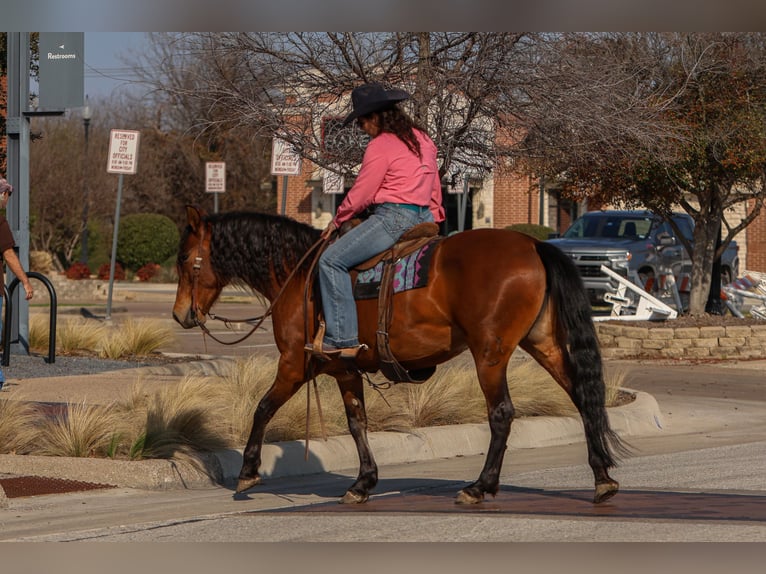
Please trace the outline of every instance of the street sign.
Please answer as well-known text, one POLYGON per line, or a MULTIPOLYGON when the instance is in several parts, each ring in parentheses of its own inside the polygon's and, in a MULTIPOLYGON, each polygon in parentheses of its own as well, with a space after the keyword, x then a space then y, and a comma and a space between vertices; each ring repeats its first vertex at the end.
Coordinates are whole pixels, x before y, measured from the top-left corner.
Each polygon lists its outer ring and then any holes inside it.
POLYGON ((292 145, 288 142, 279 138, 273 138, 271 173, 273 175, 298 175, 301 171, 301 158, 299 154, 295 152, 292 145))
POLYGON ((137 170, 138 148, 140 135, 139 131, 112 129, 110 133, 110 140, 107 169, 107 173, 128 174, 135 174, 137 170))
POLYGON ((226 191, 226 166, 225 162, 206 162, 206 182, 205 191, 211 193, 221 193, 226 191))

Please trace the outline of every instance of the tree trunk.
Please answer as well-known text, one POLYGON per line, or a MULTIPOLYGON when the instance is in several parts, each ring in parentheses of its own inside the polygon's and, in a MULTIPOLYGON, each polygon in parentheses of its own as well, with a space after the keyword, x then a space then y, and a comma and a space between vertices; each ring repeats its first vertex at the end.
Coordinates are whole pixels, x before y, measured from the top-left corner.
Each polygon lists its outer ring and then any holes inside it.
POLYGON ((691 257, 692 263, 692 277, 691 283, 692 287, 690 295, 689 314, 694 315, 702 315, 706 313, 711 286, 716 247, 716 233, 720 237, 721 214, 708 213, 707 215, 699 218, 694 229, 694 249, 691 257))

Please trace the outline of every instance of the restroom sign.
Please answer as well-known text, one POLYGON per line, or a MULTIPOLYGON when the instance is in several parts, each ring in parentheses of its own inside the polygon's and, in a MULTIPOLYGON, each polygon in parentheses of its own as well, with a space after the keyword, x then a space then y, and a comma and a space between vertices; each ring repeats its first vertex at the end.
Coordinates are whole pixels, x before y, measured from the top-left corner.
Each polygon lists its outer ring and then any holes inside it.
POLYGON ((124 130, 117 130, 113 129, 110 133, 110 140, 107 170, 108 173, 128 174, 135 174, 137 170, 138 149, 140 136, 140 131, 124 130))

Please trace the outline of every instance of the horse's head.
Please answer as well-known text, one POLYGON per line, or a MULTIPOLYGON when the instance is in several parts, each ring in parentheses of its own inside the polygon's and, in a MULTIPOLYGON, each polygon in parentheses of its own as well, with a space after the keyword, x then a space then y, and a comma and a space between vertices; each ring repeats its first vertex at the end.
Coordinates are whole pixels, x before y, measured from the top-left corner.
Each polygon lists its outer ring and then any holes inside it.
POLYGON ((185 328, 191 328, 204 323, 206 315, 221 293, 223 286, 214 272, 210 258, 210 244, 212 232, 212 225, 204 219, 204 214, 195 207, 187 206, 187 227, 181 239, 177 262, 177 268, 179 279, 173 313, 174 319, 185 328))

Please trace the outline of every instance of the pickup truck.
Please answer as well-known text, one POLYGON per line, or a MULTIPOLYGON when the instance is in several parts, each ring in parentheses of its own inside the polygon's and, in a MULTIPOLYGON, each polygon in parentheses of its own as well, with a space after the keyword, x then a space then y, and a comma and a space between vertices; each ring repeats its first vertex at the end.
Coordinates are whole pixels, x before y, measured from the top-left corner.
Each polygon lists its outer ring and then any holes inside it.
MULTIPOLYGON (((652 292, 656 293, 658 282, 649 280, 672 271, 680 290, 684 290, 685 282, 682 278, 691 274, 691 259, 669 223, 651 212, 638 210, 589 211, 576 219, 561 237, 554 236, 549 240, 572 258, 578 269, 590 296, 592 304, 603 304, 603 294, 615 291, 610 279, 599 269, 602 264, 619 274, 635 281, 636 277, 652 292)), ((738 245, 733 240, 722 257, 721 264, 722 284, 727 284, 738 277, 739 269, 738 245)), ((694 221, 687 213, 674 213, 672 217, 685 237, 693 244, 694 221)))

